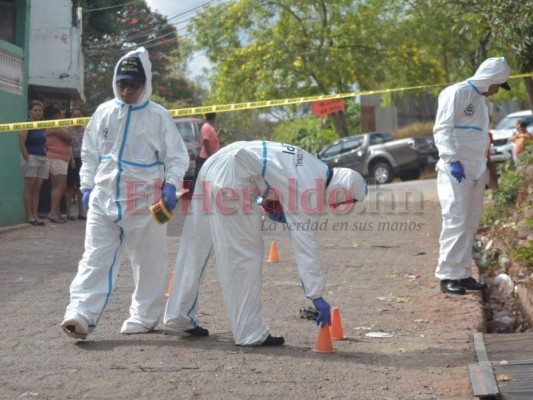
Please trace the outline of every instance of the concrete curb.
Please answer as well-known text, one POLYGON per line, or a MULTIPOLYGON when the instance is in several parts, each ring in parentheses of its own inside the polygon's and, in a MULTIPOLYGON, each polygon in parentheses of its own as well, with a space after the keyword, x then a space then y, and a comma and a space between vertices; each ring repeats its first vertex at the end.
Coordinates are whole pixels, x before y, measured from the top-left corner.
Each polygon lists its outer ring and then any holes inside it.
POLYGON ((13 231, 15 231, 31 227, 33 226, 27 223, 24 223, 22 224, 13 225, 5 227, 0 227, 0 234, 7 233, 13 231))

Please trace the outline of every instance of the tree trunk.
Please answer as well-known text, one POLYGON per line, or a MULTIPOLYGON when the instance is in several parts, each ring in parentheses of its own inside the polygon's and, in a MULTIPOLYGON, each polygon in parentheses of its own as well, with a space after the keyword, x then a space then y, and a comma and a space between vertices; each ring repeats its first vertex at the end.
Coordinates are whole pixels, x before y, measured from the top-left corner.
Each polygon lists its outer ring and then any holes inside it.
POLYGON ((345 115, 343 111, 338 111, 338 112, 331 114, 330 115, 331 118, 335 127, 335 129, 339 135, 339 137, 344 137, 348 136, 349 133, 346 121, 345 115))
POLYGON ((532 111, 533 109, 533 78, 531 77, 526 77, 525 79, 524 77, 525 83, 526 91, 528 98, 529 103, 529 107, 532 111))

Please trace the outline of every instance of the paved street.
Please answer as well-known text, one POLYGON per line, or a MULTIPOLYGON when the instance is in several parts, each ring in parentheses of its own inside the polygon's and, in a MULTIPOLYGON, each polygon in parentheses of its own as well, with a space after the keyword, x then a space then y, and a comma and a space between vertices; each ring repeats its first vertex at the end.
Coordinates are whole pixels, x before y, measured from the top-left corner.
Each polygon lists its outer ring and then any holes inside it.
MULTIPOLYGON (((289 235, 282 225, 264 223, 265 259, 273 240, 278 244, 280 263, 264 263, 263 312, 274 334, 284 335, 287 343, 283 348, 238 347, 233 344, 214 261, 210 261, 201 289, 200 300, 201 321, 213 334, 207 339, 183 338, 161 327, 152 334, 125 336, 118 331, 127 316, 132 287, 131 271, 125 256, 114 294, 97 328, 84 343, 66 338, 59 327, 68 299, 68 287, 74 275, 83 250, 84 221, 63 224, 2 230, 0 234, 0 306, 2 318, 0 333, 0 398, 65 399, 367 399, 472 399, 467 365, 476 362, 471 335, 483 326, 481 298, 477 293, 454 297, 440 293, 433 272, 437 257, 441 210, 436 202, 434 181, 417 181, 374 189, 369 198, 357 211, 344 216, 324 215, 316 229, 320 239, 321 257, 328 270, 328 302, 340 308, 346 341, 334 341, 335 354, 319 354, 312 351, 318 332, 313 322, 299 318, 299 308, 312 306, 303 295, 296 270, 289 235)), ((183 216, 179 216, 169 224, 170 273, 179 245, 183 216)))

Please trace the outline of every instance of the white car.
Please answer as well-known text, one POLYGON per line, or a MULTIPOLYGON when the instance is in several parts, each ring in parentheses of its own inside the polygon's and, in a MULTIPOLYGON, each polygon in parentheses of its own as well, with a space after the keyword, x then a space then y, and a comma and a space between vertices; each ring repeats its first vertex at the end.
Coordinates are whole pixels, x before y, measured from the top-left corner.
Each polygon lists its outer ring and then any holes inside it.
POLYGON ((491 131, 493 139, 493 143, 491 147, 491 161, 504 161, 512 158, 513 152, 513 144, 510 139, 515 131, 515 125, 517 120, 524 120, 529 121, 528 131, 533 133, 533 115, 531 109, 518 112, 512 113, 503 118, 491 131))

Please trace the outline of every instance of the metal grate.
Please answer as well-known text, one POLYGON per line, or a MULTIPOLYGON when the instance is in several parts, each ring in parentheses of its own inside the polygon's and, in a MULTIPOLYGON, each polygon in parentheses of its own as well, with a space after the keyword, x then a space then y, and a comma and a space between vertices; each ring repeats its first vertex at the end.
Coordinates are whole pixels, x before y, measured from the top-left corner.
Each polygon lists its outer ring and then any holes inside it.
POLYGON ((0 48, 0 90, 19 95, 23 95, 23 58, 20 56, 0 48))

